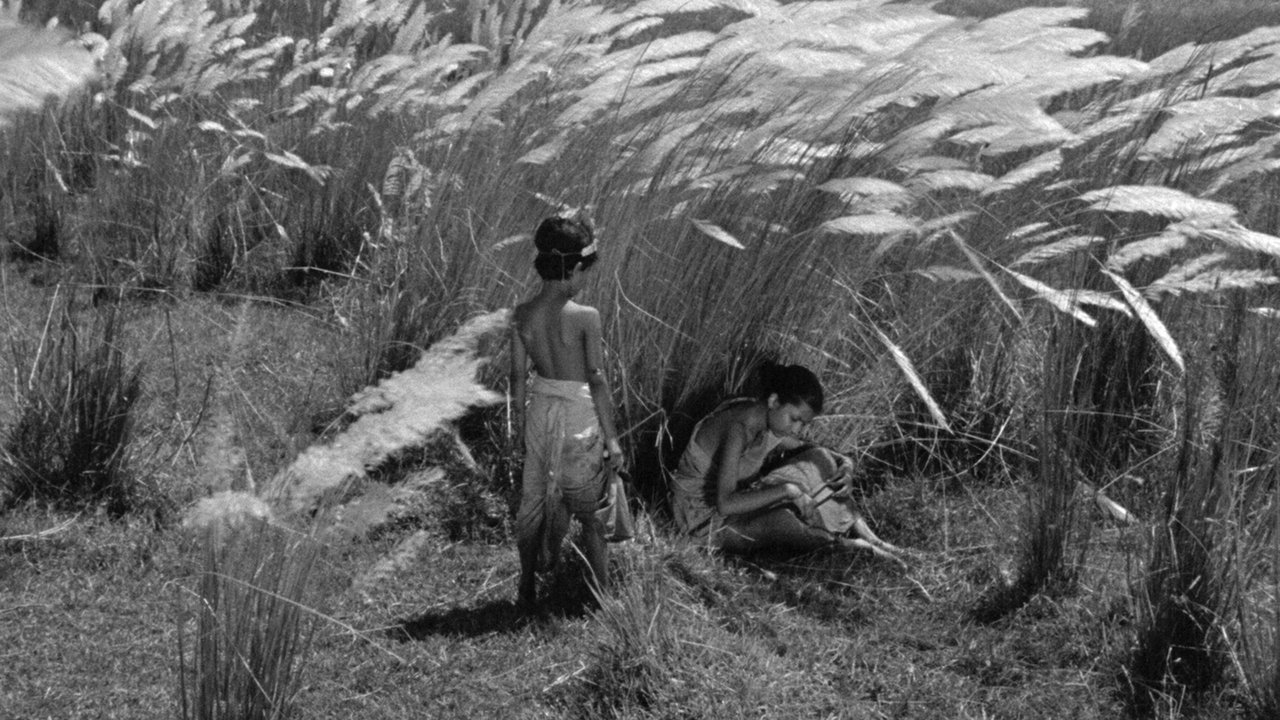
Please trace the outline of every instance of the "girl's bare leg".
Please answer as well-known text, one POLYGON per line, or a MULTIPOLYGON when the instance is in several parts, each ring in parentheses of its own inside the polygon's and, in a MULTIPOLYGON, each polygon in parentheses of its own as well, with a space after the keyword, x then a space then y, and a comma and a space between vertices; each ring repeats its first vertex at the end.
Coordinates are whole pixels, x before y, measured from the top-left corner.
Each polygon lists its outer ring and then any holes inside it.
POLYGON ((871 539, 861 537, 853 538, 832 536, 829 532, 807 525, 789 510, 781 508, 746 520, 737 520, 726 526, 716 537, 721 549, 732 552, 747 552, 765 549, 813 550, 837 544, 845 552, 869 551, 875 556, 905 567, 907 563, 897 554, 901 549, 874 536, 860 515, 857 522, 867 534, 871 539))
POLYGON ((736 519, 721 530, 716 536, 716 541, 721 549, 732 552, 745 552, 768 549, 811 550, 830 545, 833 539, 830 534, 805 524, 792 512, 782 507, 744 520, 736 519))
POLYGON ((857 536, 868 543, 875 545, 889 553, 894 554, 901 554, 906 551, 878 537, 870 528, 863 517, 860 513, 854 513, 854 522, 852 529, 857 536))
POLYGON ((896 554, 888 550, 881 546, 861 538, 840 538, 841 547, 847 551, 860 551, 864 550, 869 551, 877 557, 894 563, 904 568, 907 568, 906 562, 896 554))

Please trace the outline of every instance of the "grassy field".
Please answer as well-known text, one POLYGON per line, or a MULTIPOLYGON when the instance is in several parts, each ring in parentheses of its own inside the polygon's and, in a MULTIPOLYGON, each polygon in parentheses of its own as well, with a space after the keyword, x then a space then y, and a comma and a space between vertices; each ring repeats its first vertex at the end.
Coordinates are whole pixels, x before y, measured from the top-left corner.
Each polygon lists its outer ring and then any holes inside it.
POLYGON ((0 377, 0 715, 7 717, 424 717, 1272 718, 1280 707, 1275 427, 1280 427, 1276 292, 1280 221, 1274 205, 1280 11, 1236 0, 1056 3, 1045 9, 1014 1, 514 3, 326 2, 127 3, 24 3, 26 19, 79 28, 99 72, 86 89, 36 113, 14 113, 0 132, 0 377), (519 495, 502 397, 506 359, 493 314, 533 288, 526 234, 541 216, 584 207, 599 224, 603 259, 586 293, 604 311, 608 370, 641 495, 652 509, 640 541, 613 547, 611 592, 589 598, 570 547, 542 615, 516 614, 511 519, 519 495), (747 391, 765 359, 806 363, 822 375, 830 400, 812 435, 857 457, 865 511, 880 535, 915 552, 905 571, 861 556, 721 557, 687 545, 668 531, 664 475, 697 418, 725 396, 747 391), (238 512, 275 517, 266 529, 235 525, 238 512), (1128 509, 1128 520, 1097 505, 1097 488, 1128 509))
MULTIPOLYGON (((799 714, 850 718, 1115 717, 1124 705, 1116 683, 1128 638, 1124 559, 1143 531, 1098 527, 1095 554, 1076 594, 1039 598, 998 623, 975 623, 972 611, 1013 560, 1010 531, 991 520, 1017 515, 1019 498, 1009 487, 947 491, 922 480, 881 493, 870 505, 877 522, 923 553, 907 573, 863 558, 820 557, 717 559, 660 535, 651 542, 614 547, 612 564, 618 585, 602 610, 581 610, 581 591, 567 574, 553 601, 563 609, 532 620, 519 617, 512 604, 518 564, 509 543, 450 542, 429 512, 418 520, 432 536, 405 570, 357 593, 352 579, 391 548, 396 535, 326 547, 319 571, 320 619, 296 701, 300 717, 793 717, 799 714)), ((72 523, 54 537, 7 544, 4 704, 13 717, 148 717, 177 714, 177 628, 193 611, 192 587, 199 570, 192 541, 140 525, 29 512, 6 523, 7 535, 72 523)))

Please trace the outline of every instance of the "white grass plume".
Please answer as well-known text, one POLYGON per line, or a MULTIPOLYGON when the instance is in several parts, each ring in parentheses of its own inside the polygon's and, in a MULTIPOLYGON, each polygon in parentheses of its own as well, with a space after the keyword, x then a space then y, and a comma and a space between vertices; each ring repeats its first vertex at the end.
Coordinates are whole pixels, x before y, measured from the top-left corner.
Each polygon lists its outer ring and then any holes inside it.
POLYGON ((206 492, 213 494, 228 491, 246 491, 252 495, 255 489, 246 454, 238 440, 235 420, 231 409, 233 400, 230 385, 235 380, 234 368, 242 361, 249 331, 248 304, 242 304, 235 318, 227 355, 218 365, 210 381, 208 396, 212 405, 207 428, 196 440, 199 461, 197 482, 206 492))
POLYGON ((65 33, 57 30, 32 27, 19 22, 17 9, 0 8, 0 126, 6 117, 20 111, 39 108, 50 96, 66 96, 91 77, 94 72, 93 58, 86 49, 69 41, 65 33))
POLYGON ((359 574, 353 582, 352 588, 366 604, 373 602, 376 590, 386 581, 413 571, 419 564, 419 559, 425 550, 430 545, 433 538, 432 534, 425 530, 418 530, 398 543, 391 552, 365 571, 359 574))
POLYGON ((487 359, 479 356, 482 341, 506 329, 509 312, 503 309, 473 318, 453 335, 430 346, 416 365, 356 394, 347 412, 359 418, 329 444, 312 446, 268 483, 265 494, 287 513, 314 510, 326 497, 339 494, 371 470, 404 450, 423 444, 430 435, 464 413, 471 406, 498 402, 502 397, 477 382, 477 373, 487 359))
POLYGON ((192 531, 209 533, 216 538, 221 538, 230 532, 250 526, 259 521, 271 522, 274 518, 270 507, 262 500, 253 494, 241 491, 227 490, 199 500, 186 513, 182 522, 183 528, 192 531))

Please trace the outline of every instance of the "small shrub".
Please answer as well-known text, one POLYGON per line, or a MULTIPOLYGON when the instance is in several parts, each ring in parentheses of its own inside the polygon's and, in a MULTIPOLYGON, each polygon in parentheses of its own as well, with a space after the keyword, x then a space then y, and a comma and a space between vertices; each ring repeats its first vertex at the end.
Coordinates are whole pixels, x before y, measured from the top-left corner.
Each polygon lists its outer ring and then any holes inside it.
POLYGON ((13 348, 17 358, 30 357, 27 386, 20 391, 18 418, 0 445, 0 477, 7 489, 10 502, 37 500, 68 508, 102 504, 115 516, 132 509, 140 485, 126 466, 133 427, 134 410, 141 391, 141 365, 127 363, 121 345, 116 307, 108 306, 94 335, 72 319, 69 301, 49 314, 58 317, 56 326, 47 330, 32 353, 13 348))
POLYGON ((204 566, 197 592, 198 603, 195 644, 189 661, 179 632, 181 699, 184 720, 276 720, 294 716, 294 702, 311 637, 311 624, 307 622, 309 578, 318 553, 315 545, 306 539, 296 539, 264 521, 232 530, 228 537, 213 531, 206 532, 204 566))

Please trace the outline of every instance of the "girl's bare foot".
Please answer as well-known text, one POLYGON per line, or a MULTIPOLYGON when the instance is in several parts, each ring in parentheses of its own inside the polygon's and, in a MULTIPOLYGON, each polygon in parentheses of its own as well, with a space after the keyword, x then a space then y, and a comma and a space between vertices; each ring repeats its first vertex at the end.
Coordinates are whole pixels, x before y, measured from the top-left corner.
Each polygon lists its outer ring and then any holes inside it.
POLYGON ((861 538, 841 538, 841 547, 847 551, 858 551, 865 550, 869 551, 878 558, 894 563, 904 569, 908 567, 906 562, 896 554, 876 544, 870 542, 861 538))

